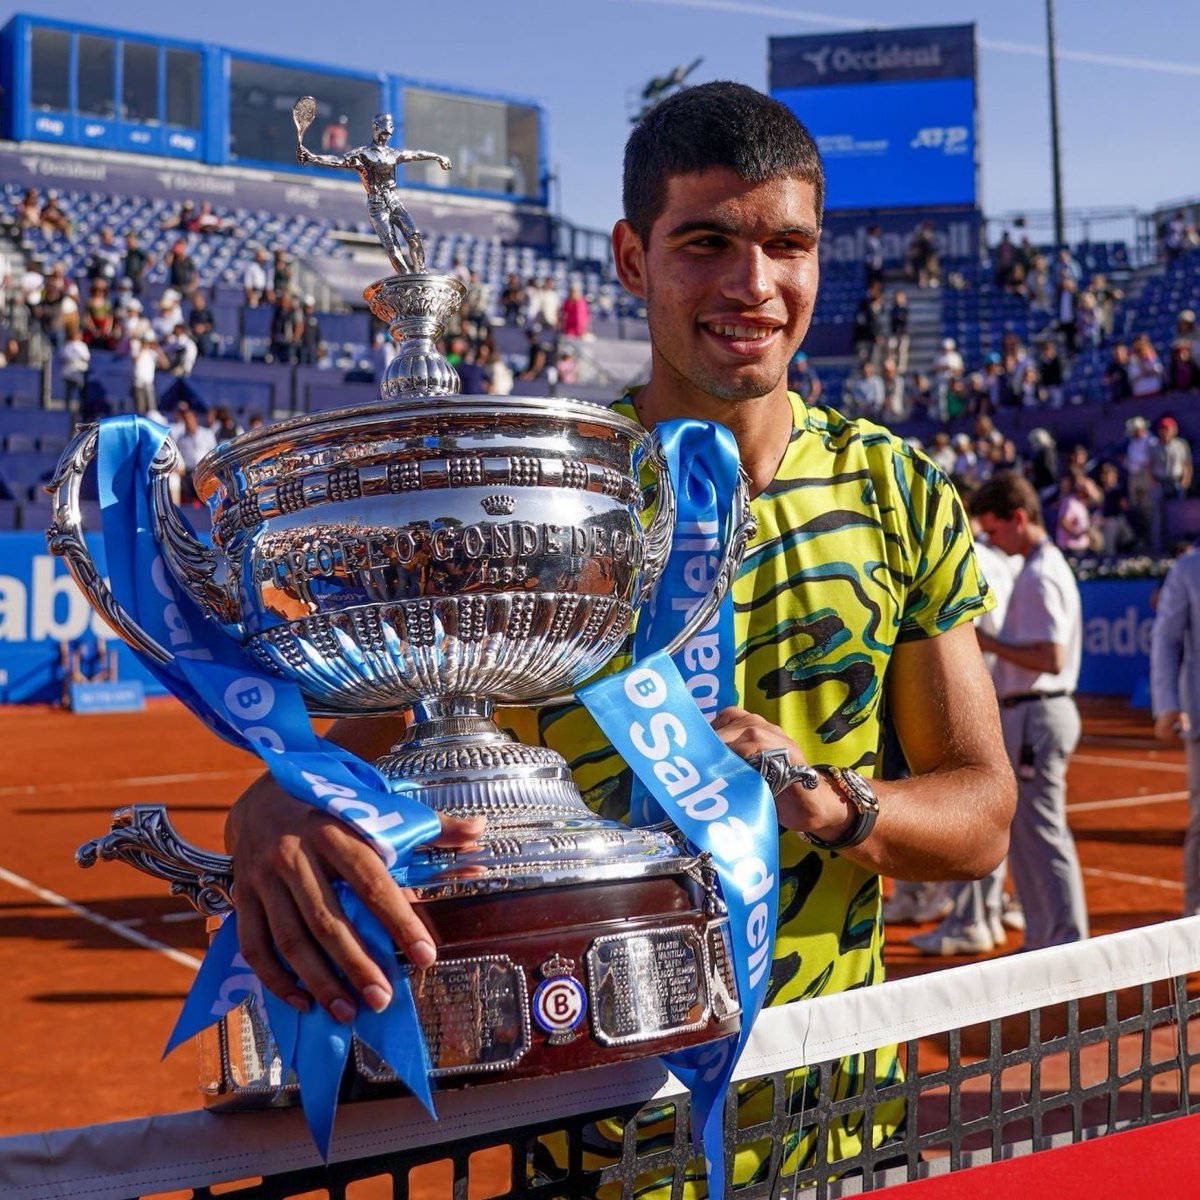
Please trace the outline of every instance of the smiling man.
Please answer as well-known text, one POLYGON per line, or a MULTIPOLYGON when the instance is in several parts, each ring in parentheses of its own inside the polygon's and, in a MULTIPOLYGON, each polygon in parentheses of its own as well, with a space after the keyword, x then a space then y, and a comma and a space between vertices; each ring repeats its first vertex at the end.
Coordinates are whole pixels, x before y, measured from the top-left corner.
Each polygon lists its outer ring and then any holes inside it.
MULTIPOLYGON (((632 133, 625 154, 624 218, 612 234, 616 267, 624 287, 646 302, 652 343, 651 380, 617 405, 647 427, 681 416, 719 421, 733 432, 751 485, 758 530, 733 587, 736 706, 718 713, 713 728, 742 757, 777 750, 797 769, 776 799, 781 829, 779 919, 767 1003, 783 1003, 881 980, 880 874, 917 879, 975 878, 986 874, 1005 854, 1014 795, 994 698, 970 621, 992 604, 973 558, 970 529, 954 491, 938 468, 885 429, 806 404, 787 390, 786 369, 808 329, 817 291, 824 180, 812 137, 784 106, 739 83, 712 83, 684 90, 653 109, 632 133), (912 771, 902 782, 876 777, 886 708, 912 771)), ((244 954, 267 986, 301 1004, 309 994, 338 1016, 359 1000, 386 1004, 387 983, 336 909, 327 878, 339 874, 361 893, 411 960, 428 964, 437 952, 402 893, 388 882, 376 856, 353 833, 260 782, 236 805, 230 820, 244 954), (303 983, 302 994, 281 965, 275 946, 303 983), (330 970, 329 958, 341 968, 350 987, 330 970)), ((546 707, 515 729, 521 739, 550 745, 565 756, 588 803, 609 817, 629 815, 631 774, 580 705, 546 707)), ((397 734, 394 723, 343 721, 334 734, 368 757, 384 753, 397 734)), ((857 1057, 821 1084, 828 1095, 853 1095, 865 1086, 864 1063, 857 1057)), ((746 1151, 734 1165, 737 1179, 761 1178, 769 1159, 746 1151)), ((831 1161, 853 1150, 860 1133, 846 1126, 828 1150, 831 1161)), ((743 1090, 743 1103, 769 1114, 771 1088, 743 1090)), ((813 1153, 812 1137, 796 1136, 782 1169, 813 1153)), ((884 1083, 896 1070, 895 1055, 879 1054, 875 1074, 884 1083)), ((614 1150, 599 1129, 594 1166, 614 1150)), ((870 1131, 877 1144, 895 1129, 894 1119, 870 1131)), ((466 838, 472 831, 451 823, 446 838, 466 838)), ((809 1084, 797 1076, 796 1104, 802 1104, 809 1084)), ((702 1195, 701 1178, 688 1182, 687 1195, 702 1195)), ((644 1132, 652 1139, 661 1132, 650 1115, 644 1132)))

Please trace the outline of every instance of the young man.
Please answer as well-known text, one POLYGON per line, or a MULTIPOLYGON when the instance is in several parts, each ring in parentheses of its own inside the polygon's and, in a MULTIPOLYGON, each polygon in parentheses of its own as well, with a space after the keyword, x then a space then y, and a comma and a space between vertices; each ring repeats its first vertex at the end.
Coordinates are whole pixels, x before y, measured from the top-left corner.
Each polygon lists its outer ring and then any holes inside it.
POLYGON ((1088 920, 1081 873, 1074 841, 1065 817, 1067 759, 1080 738, 1080 719, 1073 697, 1081 664, 1082 624, 1080 595, 1073 573, 1045 527, 1039 497, 1027 479, 1007 471, 984 483, 971 497, 970 508, 991 544, 1004 553, 1025 559, 1014 585, 1003 625, 998 637, 979 631, 979 646, 999 659, 993 675, 1000 704, 1005 747, 1018 777, 1018 800, 1011 833, 1010 871, 1026 915, 1025 947, 1030 950, 1087 938, 1088 920))
MULTIPOLYGON (((856 423, 788 395, 786 370, 809 325, 817 289, 824 174, 813 139, 784 106, 740 84, 714 83, 687 89, 650 110, 625 150, 625 217, 613 231, 614 258, 624 287, 646 305, 652 343, 652 378, 620 407, 648 427, 679 416, 719 421, 735 433, 759 528, 734 587, 738 706, 719 713, 713 727, 739 756, 782 748, 793 765, 816 763, 874 774, 886 700, 913 773, 903 782, 872 781, 881 811, 869 837, 850 846, 860 817, 835 774, 823 769, 815 789, 792 785, 779 794, 781 893, 780 916, 768 1004, 874 983, 882 977, 879 875, 971 879, 992 870, 1005 851, 1013 794, 994 701, 970 620, 991 606, 974 563, 967 519, 942 472, 879 426, 856 423), (842 849, 818 849, 809 836, 842 849)), ((411 961, 428 965, 437 951, 402 892, 390 884, 374 852, 343 827, 260 781, 238 802, 230 818, 244 954, 268 987, 302 1005, 311 996, 343 1020, 359 999, 381 1008, 389 999, 384 975, 361 949, 333 902, 327 879, 337 874, 364 896, 411 961), (281 964, 276 946, 303 982, 299 988, 281 964), (331 972, 326 955, 341 966, 349 986, 331 972)), ((540 739, 566 755, 586 800, 616 817, 628 811, 631 775, 580 705, 544 710, 514 729, 525 741, 540 739)), ((397 734, 394 722, 360 721, 339 724, 336 735, 369 758, 384 753, 397 734)), ((863 1086, 859 1061, 829 1085, 837 1092, 863 1086)), ((461 844, 479 827, 446 822, 443 837, 461 844)), ((743 1179, 757 1167, 740 1158, 735 1171, 743 1179)))

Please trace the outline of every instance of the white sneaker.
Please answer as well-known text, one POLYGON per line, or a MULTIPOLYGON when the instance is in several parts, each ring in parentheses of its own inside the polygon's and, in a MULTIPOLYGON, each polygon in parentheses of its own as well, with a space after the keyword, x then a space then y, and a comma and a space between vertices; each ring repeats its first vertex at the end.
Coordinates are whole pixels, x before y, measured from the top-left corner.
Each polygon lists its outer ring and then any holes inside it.
POLYGON ((1025 916, 1021 902, 1008 893, 1004 893, 1001 917, 1004 927, 1015 932, 1024 932, 1026 928, 1025 916))
POLYGON ((910 938, 909 943, 924 954, 947 957, 954 956, 975 955, 987 953, 995 948, 995 944, 987 926, 979 924, 964 927, 956 932, 943 932, 939 929, 910 938))
POLYGON ((940 920, 949 914, 953 906, 953 901, 946 893, 945 887, 941 883, 923 884, 917 888, 906 888, 896 891, 883 905, 883 920, 888 923, 921 923, 940 920))
POLYGON ((994 948, 1002 947, 1007 943, 1008 934, 1003 921, 1002 913, 998 911, 988 913, 987 922, 987 927, 994 944, 994 948))

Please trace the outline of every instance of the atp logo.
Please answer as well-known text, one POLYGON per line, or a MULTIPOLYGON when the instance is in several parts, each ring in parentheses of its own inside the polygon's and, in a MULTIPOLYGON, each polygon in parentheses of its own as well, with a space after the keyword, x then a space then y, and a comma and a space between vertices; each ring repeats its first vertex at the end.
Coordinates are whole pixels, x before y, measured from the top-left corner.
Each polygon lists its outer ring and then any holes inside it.
POLYGON ((950 127, 928 127, 919 130, 910 142, 910 148, 915 149, 939 150, 946 155, 966 154, 969 142, 969 132, 966 126, 954 126, 950 127))
POLYGON ((831 45, 827 44, 816 51, 802 53, 802 57, 811 64, 816 73, 820 76, 824 76, 827 72, 828 66, 828 60, 832 49, 831 45))

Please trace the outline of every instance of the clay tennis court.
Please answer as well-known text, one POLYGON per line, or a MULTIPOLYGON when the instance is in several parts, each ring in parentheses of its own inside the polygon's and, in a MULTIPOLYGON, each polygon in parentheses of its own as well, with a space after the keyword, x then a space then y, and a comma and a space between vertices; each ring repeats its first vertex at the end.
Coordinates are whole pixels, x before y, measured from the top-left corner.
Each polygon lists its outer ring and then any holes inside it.
MULTIPOLYGON (((0 1135, 105 1122, 197 1107, 194 1058, 186 1046, 164 1063, 158 1058, 204 948, 203 922, 188 906, 166 894, 166 886, 121 865, 105 864, 86 872, 73 865, 77 845, 106 831, 111 809, 137 802, 166 802, 179 832, 202 846, 219 847, 224 813, 232 797, 258 773, 253 760, 216 739, 175 701, 156 700, 141 715, 80 717, 48 707, 0 708, 0 908, 0 1011, 4 1012, 4 1085, 0 1092, 0 1135)), ((1093 933, 1106 933, 1176 917, 1181 908, 1180 857, 1187 810, 1182 749, 1153 743, 1148 715, 1095 699, 1084 704, 1085 736, 1069 771, 1069 810, 1083 862, 1093 933)), ((905 943, 916 927, 889 927, 889 963, 893 977, 948 966, 957 960, 923 958, 905 943)))

